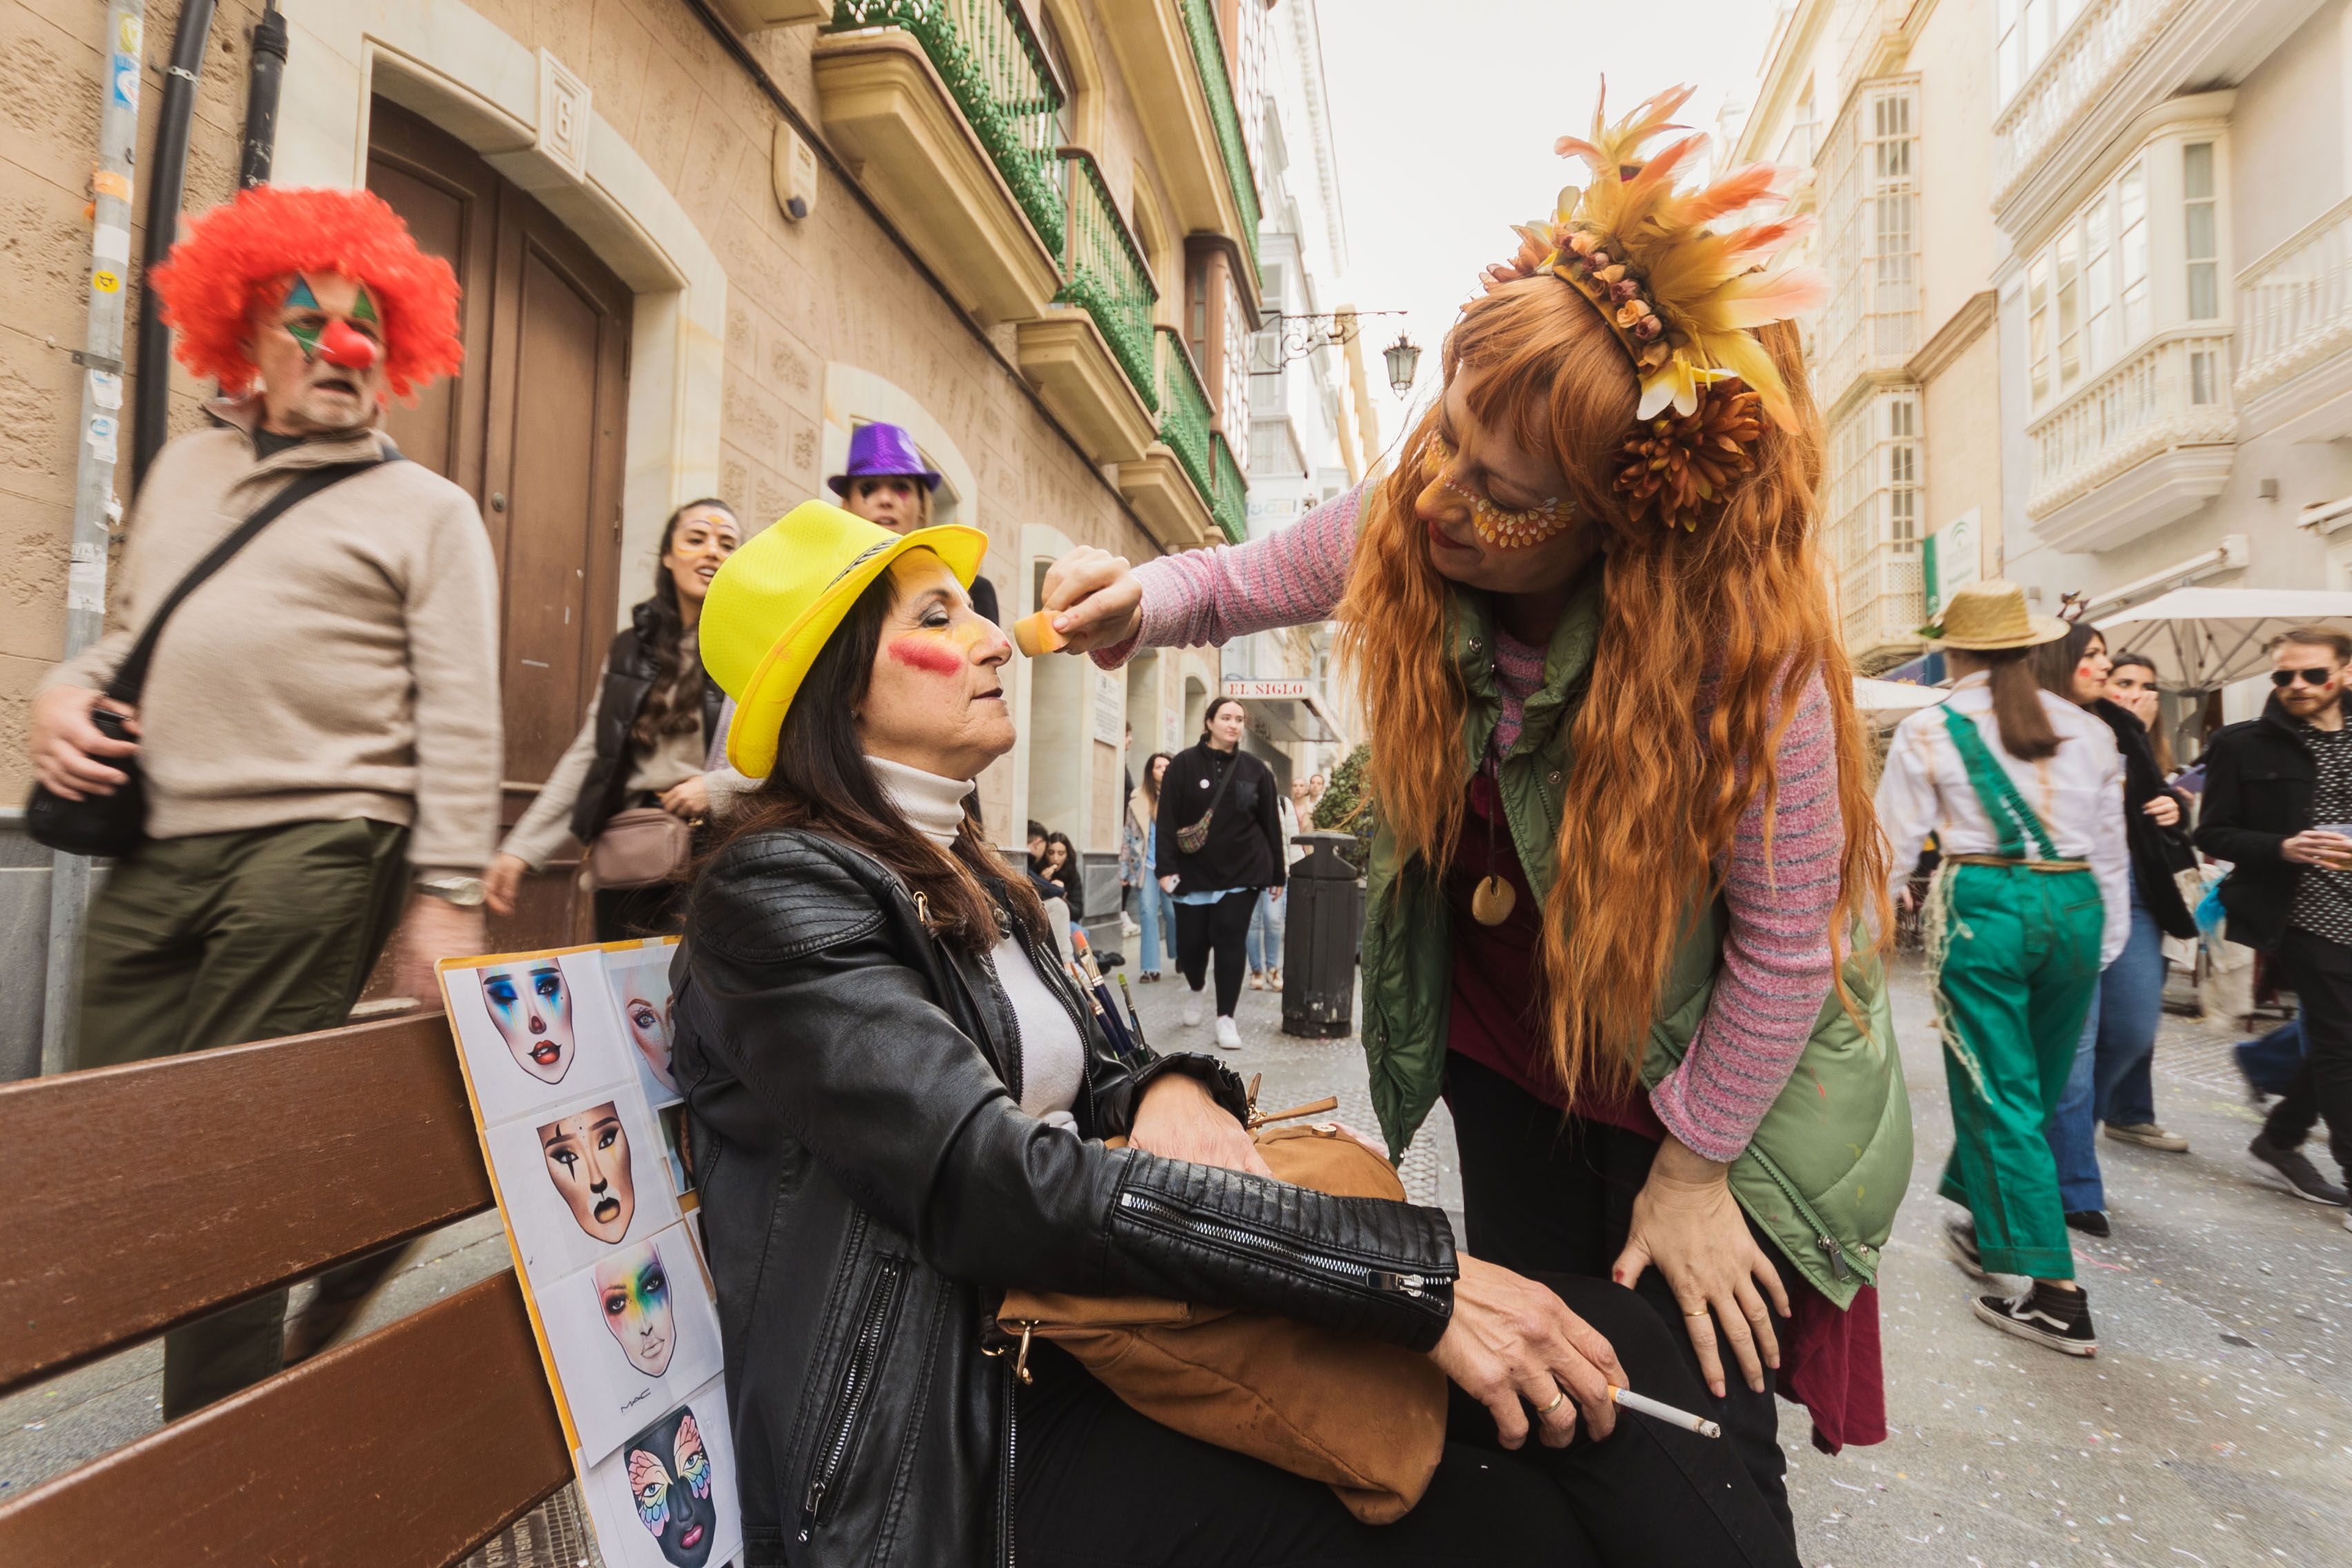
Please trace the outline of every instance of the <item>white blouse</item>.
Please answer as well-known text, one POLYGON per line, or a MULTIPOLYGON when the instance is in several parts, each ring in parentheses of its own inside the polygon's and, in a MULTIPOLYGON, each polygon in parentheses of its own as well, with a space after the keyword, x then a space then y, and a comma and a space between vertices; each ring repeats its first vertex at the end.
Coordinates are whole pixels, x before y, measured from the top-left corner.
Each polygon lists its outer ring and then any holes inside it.
POLYGON ((2112 731, 2095 715, 2047 691, 2038 694, 2062 742, 2053 757, 2029 763, 2011 756, 2001 745, 1987 675, 1979 670, 1958 681, 1945 704, 1918 710, 1897 725, 1876 794, 1876 815, 1891 843, 1891 889, 1902 889, 1930 831, 1936 833, 1942 854, 1995 854, 2000 842, 1947 728, 1946 708, 1968 717, 2043 825, 2060 858, 2086 860, 2099 883, 2104 903, 2103 967, 2120 954, 2130 930, 2129 864, 2123 802, 2123 763, 2112 731))
MULTIPOLYGON (((1083 1082, 1086 1046, 1067 1005, 1036 970, 1026 947, 1016 936, 1002 937, 989 956, 999 982, 1012 1005, 1019 1032, 1023 1079, 1022 1110, 1039 1120, 1076 1131, 1073 1109, 1083 1082)), ((869 754, 867 760, 893 802, 910 825, 942 847, 951 845, 963 814, 963 800, 977 786, 971 781, 953 781, 869 754)))

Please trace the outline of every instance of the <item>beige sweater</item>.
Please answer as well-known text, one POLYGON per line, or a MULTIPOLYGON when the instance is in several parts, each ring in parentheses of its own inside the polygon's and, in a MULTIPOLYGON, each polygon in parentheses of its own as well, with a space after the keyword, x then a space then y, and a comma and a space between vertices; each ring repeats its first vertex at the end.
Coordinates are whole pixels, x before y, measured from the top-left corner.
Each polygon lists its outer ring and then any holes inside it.
MULTIPOLYGON (((502 732, 498 666, 499 609, 494 557, 477 509, 464 490, 417 463, 404 461, 345 479, 276 520, 176 609, 162 634, 139 708, 150 834, 163 839, 310 821, 364 818, 413 826, 409 858, 421 870, 479 874, 498 832, 502 732)), ((101 689, 129 650, 148 613, 193 564, 298 470, 393 449, 379 433, 308 442, 258 460, 247 431, 253 405, 215 404, 220 423, 172 440, 158 456, 131 510, 111 632, 43 681, 101 689)))

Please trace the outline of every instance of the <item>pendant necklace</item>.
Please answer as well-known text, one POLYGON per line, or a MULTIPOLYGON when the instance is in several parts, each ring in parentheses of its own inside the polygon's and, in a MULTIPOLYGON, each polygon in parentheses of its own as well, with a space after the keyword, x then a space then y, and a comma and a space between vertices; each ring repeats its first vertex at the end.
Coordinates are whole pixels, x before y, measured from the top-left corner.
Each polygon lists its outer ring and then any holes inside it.
MULTIPOLYGON (((1512 885, 1494 871, 1496 837, 1494 815, 1487 815, 1488 873, 1476 884, 1471 902, 1472 914, 1478 922, 1488 927, 1498 926, 1509 917, 1516 905, 1516 891, 1512 885)), ((1495 809, 1500 811, 1499 782, 1497 778, 1495 809)))

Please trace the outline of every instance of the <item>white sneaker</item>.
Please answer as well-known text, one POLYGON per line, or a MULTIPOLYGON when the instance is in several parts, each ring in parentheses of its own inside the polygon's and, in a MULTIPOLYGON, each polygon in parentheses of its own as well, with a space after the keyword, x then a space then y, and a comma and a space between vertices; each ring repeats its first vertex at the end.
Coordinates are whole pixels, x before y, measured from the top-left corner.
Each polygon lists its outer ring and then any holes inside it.
POLYGON ((1258 971, 1252 971, 1248 976, 1247 984, 1250 989, 1261 991, 1265 989, 1265 982, 1263 973, 1258 971))
POLYGON ((1120 917, 1120 929, 1123 935, 1134 935, 1139 933, 1140 927, 1133 919, 1122 913, 1120 917))
POLYGON ((1182 1025, 1187 1028, 1198 1026, 1202 1017, 1202 992, 1195 990, 1188 993, 1181 1016, 1182 1025))
POLYGON ((1215 1042, 1219 1047, 1227 1050, 1239 1050, 1242 1043, 1236 1026, 1230 1016, 1219 1016, 1215 1021, 1215 1042))

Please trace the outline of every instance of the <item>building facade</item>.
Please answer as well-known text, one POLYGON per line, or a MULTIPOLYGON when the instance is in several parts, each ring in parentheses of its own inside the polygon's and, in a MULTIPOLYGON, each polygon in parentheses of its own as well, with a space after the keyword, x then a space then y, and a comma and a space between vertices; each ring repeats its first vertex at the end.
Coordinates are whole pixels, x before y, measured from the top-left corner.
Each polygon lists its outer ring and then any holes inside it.
MULTIPOLYGON (((2048 609, 2067 593, 2085 595, 2093 619, 2179 585, 2352 588, 2352 16, 2338 0, 2012 0, 2000 7, 1993 43, 1992 199, 2000 246, 1992 278, 1999 297, 2007 571, 2048 609)), ((2227 716, 2242 717, 2259 700, 2241 697, 2227 716)))
POLYGON ((1956 544, 1973 537, 1996 559, 2000 506, 1997 378, 1990 275, 1994 246, 1987 208, 1990 161, 1981 127, 1990 117, 1991 0, 1801 0, 1783 5, 1751 105, 1740 118, 1732 162, 1767 161, 1811 168, 1815 177, 1791 205, 1818 219, 1803 258, 1828 274, 1829 301, 1804 327, 1808 363, 1828 436, 1822 501, 1825 544, 1850 652, 1860 670, 1875 673, 1916 656, 1927 611, 1921 559, 1934 535, 1948 564, 1956 544))
MULTIPOLYGON (((650 586, 660 525, 676 504, 717 493, 755 529, 824 489, 861 422, 903 424, 943 478, 936 514, 988 531, 988 574, 1009 618, 1034 608, 1045 565, 1078 543, 1139 558, 1246 534, 1250 342, 1263 309, 1257 181, 1269 25, 1259 0, 282 0, 290 39, 271 176, 279 184, 369 186, 393 204, 464 284, 465 372, 391 416, 404 451, 462 484, 479 502, 501 564, 509 819, 520 813, 579 723, 605 641, 650 586)), ((90 282, 89 174, 112 44, 101 0, 0 0, 0 168, 12 240, 0 261, 0 464, 14 609, 0 635, 1 787, 26 788, 25 710, 35 683, 64 649, 83 338, 90 282)), ((1212 650, 1171 652, 1112 677, 1076 658, 1016 662, 1008 678, 1023 744, 981 780, 989 830, 1012 847, 1031 818, 1071 833, 1096 879, 1115 878, 1129 721, 1142 750, 1174 726, 1186 736, 1222 675, 1212 650)), ((258 4, 226 0, 212 21, 196 87, 184 211, 226 199, 234 184, 258 4)), ((0 837, 7 963, 37 972, 47 929, 48 859, 9 825, 0 837)), ((155 4, 134 51, 144 88, 134 216, 142 218, 178 7, 155 4)), ((492 938, 507 948, 563 939, 578 927, 580 897, 568 867, 533 884, 529 907, 492 938)), ((173 366, 130 363, 127 375, 171 374, 171 428, 193 426, 207 391, 173 366)), ((0 1034, 0 1077, 27 1070, 40 1023, 17 1014, 0 1034)))

